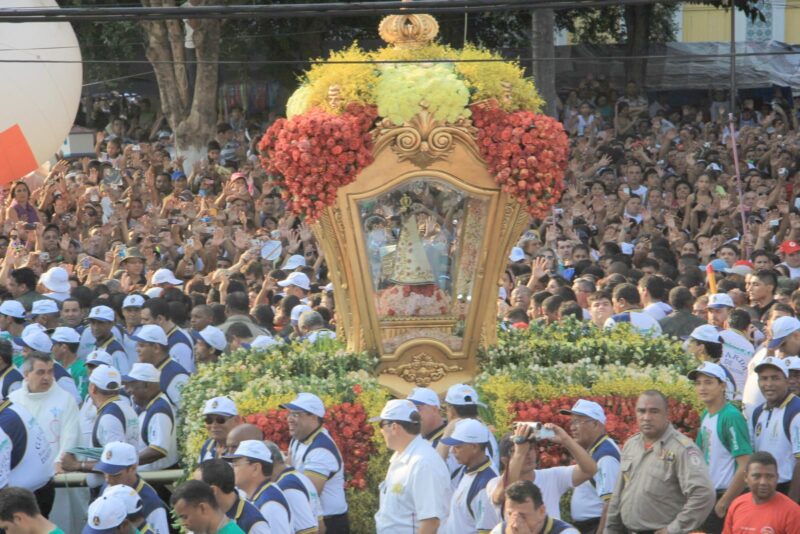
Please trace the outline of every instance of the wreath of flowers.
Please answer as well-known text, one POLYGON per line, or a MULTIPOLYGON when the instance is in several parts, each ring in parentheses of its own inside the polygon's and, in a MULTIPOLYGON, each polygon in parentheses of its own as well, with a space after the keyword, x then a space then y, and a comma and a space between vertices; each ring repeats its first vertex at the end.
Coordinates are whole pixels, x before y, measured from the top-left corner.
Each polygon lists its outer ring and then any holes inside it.
POLYGON ((289 119, 278 119, 266 132, 259 145, 262 156, 262 165, 273 177, 273 184, 279 187, 292 212, 304 215, 312 221, 318 218, 323 210, 334 203, 338 188, 351 183, 361 170, 373 161, 371 130, 377 117, 376 107, 350 103, 341 115, 335 115, 317 108, 289 119))
POLYGON ((473 124, 478 130, 478 145, 483 158, 488 164, 489 171, 503 190, 521 203, 529 214, 536 218, 544 218, 559 199, 564 187, 563 179, 568 157, 568 140, 561 123, 550 117, 525 110, 507 113, 494 101, 472 105, 473 124))

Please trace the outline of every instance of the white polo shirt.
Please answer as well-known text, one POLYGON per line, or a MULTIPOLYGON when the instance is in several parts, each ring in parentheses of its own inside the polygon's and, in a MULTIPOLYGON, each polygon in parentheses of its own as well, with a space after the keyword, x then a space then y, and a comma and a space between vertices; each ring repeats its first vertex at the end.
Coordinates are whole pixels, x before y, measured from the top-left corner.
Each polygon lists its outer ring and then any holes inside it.
POLYGON ((340 515, 347 512, 348 508, 345 495, 344 484, 344 461, 334 441, 324 427, 320 427, 302 442, 293 438, 289 447, 292 465, 298 470, 310 478, 321 479, 325 481, 320 497, 324 516, 330 516, 340 515))
POLYGON ((560 466, 535 470, 534 484, 541 490, 543 502, 546 505, 547 515, 556 519, 560 519, 560 502, 561 498, 568 490, 573 488, 572 481, 573 470, 577 467, 576 466, 560 466))
POLYGON ((800 455, 800 398, 790 393, 785 400, 778 406, 770 410, 764 405, 757 407, 753 414, 754 421, 749 425, 754 452, 767 451, 776 459, 778 467, 778 483, 783 483, 792 480, 793 472, 797 459, 800 455), (789 419, 788 435, 785 427, 785 417, 789 419))
POLYGON ((719 363, 725 367, 730 372, 733 377, 736 390, 735 400, 741 400, 743 395, 748 372, 748 365, 752 358, 755 351, 753 344, 739 331, 730 329, 720 331, 719 335, 722 340, 722 356, 719 363))
POLYGON ((752 422, 752 414, 754 409, 765 402, 765 400, 758 385, 758 376, 754 369, 767 355, 767 350, 765 346, 761 346, 755 353, 748 364, 747 369, 747 374, 742 396, 743 412, 748 422, 752 422))
POLYGON ((449 514, 444 524, 439 530, 439 534, 489 533, 501 520, 496 512, 486 488, 489 482, 497 476, 497 472, 492 468, 491 459, 487 458, 482 464, 473 469, 465 471, 451 499, 449 514))
POLYGON ((178 453, 176 437, 176 418, 173 406, 169 402, 165 394, 161 393, 150 402, 139 414, 139 425, 140 431, 138 447, 139 453, 149 447, 165 454, 165 456, 154 462, 139 466, 138 470, 142 472, 162 470, 174 466, 178 460, 178 453))
POLYGON ((24 407, 4 400, 0 405, 0 488, 15 486, 35 491, 44 486, 54 476, 54 465, 50 459, 51 451, 46 435, 34 417, 24 407))
MULTIPOLYGON (((597 472, 591 479, 584 482, 575 488, 570 502, 571 518, 576 521, 584 521, 601 517, 605 503, 609 502, 613 493, 620 470, 619 449, 615 442, 608 436, 604 436, 588 451, 597 464, 597 472)), ((553 515, 548 508, 548 515, 553 515)))
POLYGON ((294 532, 301 533, 317 529, 319 518, 323 516, 316 489, 307 477, 293 468, 289 467, 280 474, 275 484, 282 490, 291 510, 291 521, 294 532))
POLYGON ((446 465, 438 453, 420 436, 416 436, 402 452, 395 452, 391 459, 385 480, 380 485, 379 508, 375 516, 377 534, 416 534, 420 520, 438 518, 442 526, 447 516, 450 493, 449 485, 450 477, 446 465))
POLYGON ((630 323, 635 331, 642 335, 653 337, 659 336, 662 332, 660 324, 651 315, 640 310, 630 310, 610 316, 604 324, 604 328, 611 329, 619 323, 630 323))

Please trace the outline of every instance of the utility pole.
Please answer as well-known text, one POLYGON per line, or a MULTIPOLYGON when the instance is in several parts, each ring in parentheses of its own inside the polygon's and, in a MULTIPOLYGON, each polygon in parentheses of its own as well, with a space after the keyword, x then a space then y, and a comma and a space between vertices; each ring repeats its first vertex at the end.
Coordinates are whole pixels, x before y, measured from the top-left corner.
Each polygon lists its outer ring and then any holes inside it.
POLYGON ((734 0, 729 0, 730 18, 730 78, 729 82, 730 88, 730 112, 735 114, 736 98, 737 91, 736 86, 736 35, 735 37, 736 26, 735 22, 736 14, 734 0))

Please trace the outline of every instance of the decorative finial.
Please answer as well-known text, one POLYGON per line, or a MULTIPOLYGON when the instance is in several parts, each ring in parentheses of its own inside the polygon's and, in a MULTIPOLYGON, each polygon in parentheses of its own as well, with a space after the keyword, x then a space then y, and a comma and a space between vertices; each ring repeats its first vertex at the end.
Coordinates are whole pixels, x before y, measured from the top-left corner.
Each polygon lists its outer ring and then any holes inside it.
POLYGON ((330 86, 329 85, 327 97, 329 106, 334 110, 339 108, 342 103, 341 90, 339 85, 334 84, 330 86))
MULTIPOLYGON (((404 15, 391 15, 383 18, 379 26, 379 34, 384 41, 400 49, 416 49, 421 48, 433 41, 438 33, 439 27, 435 18, 426 14, 408 14, 404 15)), ((412 0, 403 0, 404 3, 412 0)))

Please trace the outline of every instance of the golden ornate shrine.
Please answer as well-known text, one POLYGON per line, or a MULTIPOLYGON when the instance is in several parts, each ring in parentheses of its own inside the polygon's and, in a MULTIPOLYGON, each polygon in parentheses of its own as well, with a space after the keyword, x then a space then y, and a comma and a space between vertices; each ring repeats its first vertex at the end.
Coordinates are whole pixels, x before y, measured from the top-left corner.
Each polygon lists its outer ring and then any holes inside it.
MULTIPOLYGON (((418 114, 405 124, 395 125, 385 119, 375 131, 374 162, 360 173, 354 182, 340 188, 334 205, 327 208, 313 226, 329 264, 329 276, 335 287, 338 329, 352 351, 375 351, 381 359, 377 370, 381 383, 402 396, 417 384, 442 392, 454 383, 470 381, 476 373, 477 350, 496 341, 496 303, 498 288, 509 251, 529 221, 529 215, 517 201, 503 191, 490 175, 476 145, 476 132, 467 118, 451 124, 435 120, 423 100, 418 114)), ((412 48, 431 42, 439 27, 429 15, 398 15, 386 17, 379 26, 382 38, 397 47, 412 48)), ((338 87, 329 87, 328 99, 338 99, 338 87)))

